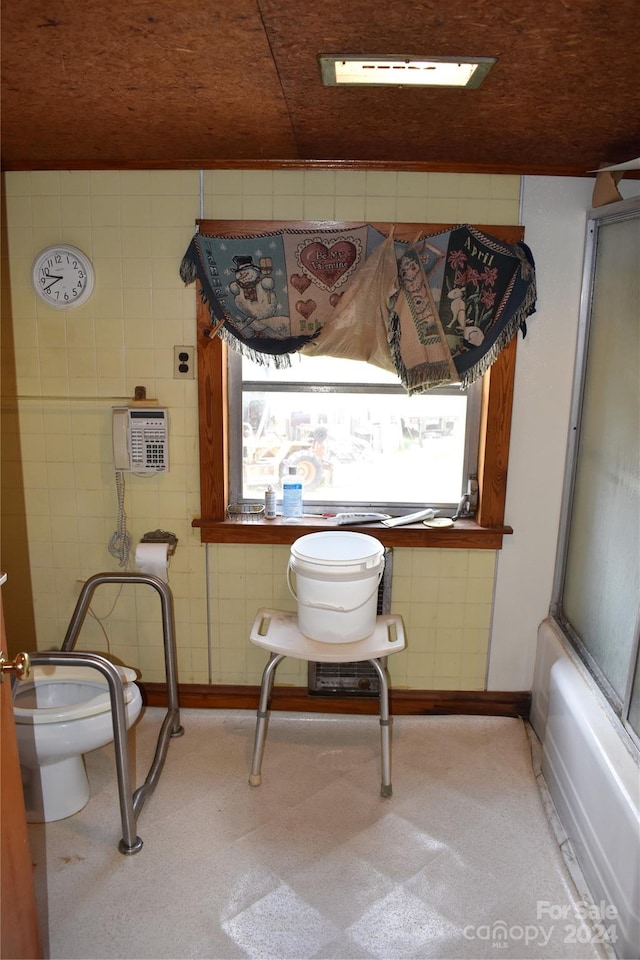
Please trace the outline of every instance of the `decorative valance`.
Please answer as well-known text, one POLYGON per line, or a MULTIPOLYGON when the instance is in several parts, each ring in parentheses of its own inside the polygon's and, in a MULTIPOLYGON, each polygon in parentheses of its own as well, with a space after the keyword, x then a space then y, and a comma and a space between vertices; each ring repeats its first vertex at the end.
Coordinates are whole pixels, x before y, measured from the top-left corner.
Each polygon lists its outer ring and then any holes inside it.
POLYGON ((466 386, 482 375, 519 328, 526 335, 526 319, 535 310, 536 290, 533 258, 525 243, 509 244, 466 224, 417 238, 413 243, 392 238, 367 223, 342 229, 315 227, 311 230, 284 228, 244 236, 195 234, 183 258, 180 273, 185 284, 200 280, 202 295, 210 308, 212 328, 235 348, 255 360, 288 367, 291 352, 362 359, 397 373, 409 393, 423 392, 438 384, 458 380, 466 386))

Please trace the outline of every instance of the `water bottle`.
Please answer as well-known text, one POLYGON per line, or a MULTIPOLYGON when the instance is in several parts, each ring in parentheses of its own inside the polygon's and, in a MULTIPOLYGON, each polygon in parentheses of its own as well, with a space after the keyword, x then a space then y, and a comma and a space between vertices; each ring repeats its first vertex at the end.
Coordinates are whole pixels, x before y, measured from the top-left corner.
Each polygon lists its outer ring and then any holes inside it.
POLYGON ((297 475, 297 468, 289 465, 288 472, 282 479, 283 495, 283 507, 282 512, 284 517, 302 517, 303 513, 303 485, 302 478, 297 475))

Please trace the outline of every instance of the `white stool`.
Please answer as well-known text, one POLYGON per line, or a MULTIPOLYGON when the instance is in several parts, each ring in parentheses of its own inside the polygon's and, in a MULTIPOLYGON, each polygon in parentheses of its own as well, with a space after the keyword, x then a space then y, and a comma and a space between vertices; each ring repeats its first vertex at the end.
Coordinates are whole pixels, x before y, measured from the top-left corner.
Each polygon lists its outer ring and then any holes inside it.
POLYGON ((402 617, 397 615, 378 615, 375 631, 367 638, 349 643, 328 643, 310 639, 298 632, 297 613, 261 608, 257 613, 250 632, 250 639, 253 644, 270 651, 270 658, 263 673, 250 777, 248 782, 254 786, 260 785, 262 760, 264 751, 272 690, 277 666, 287 656, 314 662, 336 663, 369 661, 375 669, 380 679, 379 705, 380 711, 382 768, 381 796, 391 797, 390 728, 386 659, 388 655, 401 651, 405 646, 405 633, 402 617))

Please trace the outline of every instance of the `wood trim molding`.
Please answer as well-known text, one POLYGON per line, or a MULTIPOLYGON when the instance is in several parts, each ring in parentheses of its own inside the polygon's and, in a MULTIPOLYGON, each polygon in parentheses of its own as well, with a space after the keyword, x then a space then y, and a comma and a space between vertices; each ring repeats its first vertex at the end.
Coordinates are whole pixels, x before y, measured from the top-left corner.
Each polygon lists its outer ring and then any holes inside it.
POLYGON ((479 452, 478 465, 479 502, 476 520, 480 527, 499 527, 504 523, 507 475, 510 441, 517 340, 514 336, 483 377, 479 452))
POLYGON ((228 502, 228 392, 226 355, 228 346, 217 336, 209 337, 208 332, 211 326, 208 306, 202 301, 199 281, 197 287, 197 337, 198 399, 201 519, 193 524, 200 526, 202 522, 219 521, 225 519, 228 502))
MULTIPOLYGON (((227 521, 226 516, 228 501, 228 411, 227 346, 216 334, 211 336, 211 316, 198 282, 196 283, 201 516, 192 520, 192 526, 200 529, 201 542, 290 544, 299 536, 329 527, 314 521, 294 526, 264 520, 249 524, 227 521)), ((504 535, 514 532, 504 522, 517 337, 514 337, 492 365, 483 379, 478 472, 479 504, 476 519, 457 523, 452 529, 434 530, 419 525, 391 530, 376 525, 368 528, 387 546, 475 549, 500 549, 504 535)), ((227 221, 197 220, 202 234, 239 235, 266 232, 293 226, 293 221, 227 221)), ((393 227, 397 239, 415 239, 418 231, 426 235, 452 228, 453 224, 393 224, 375 222, 371 225, 385 234, 393 227)), ((525 237, 522 226, 479 225, 478 229, 514 244, 525 237)), ((303 230, 350 228, 361 224, 341 221, 295 221, 295 227, 303 230)))
MULTIPOLYGON (((456 714, 529 718, 531 695, 529 691, 455 691, 390 690, 390 710, 393 715, 433 715, 456 714)), ((378 696, 366 697, 330 697, 310 694, 305 687, 274 686, 271 706, 273 710, 368 715, 377 715, 379 711, 378 696)), ((238 709, 257 710, 260 690, 258 685, 179 684, 179 705, 185 709, 238 709)), ((166 683, 141 683, 144 701, 149 706, 167 707, 166 683)))
MULTIPOLYGON (((198 171, 207 170, 322 170, 337 171, 364 170, 445 174, 449 173, 490 175, 578 177, 593 179, 593 172, 587 171, 584 164, 536 163, 528 156, 518 163, 502 162, 428 161, 295 158, 238 159, 182 158, 175 160, 160 160, 154 159, 130 160, 87 157, 65 159, 63 167, 67 171, 86 170, 198 171)), ((60 158, 48 159, 39 155, 36 164, 30 156, 3 162, 2 170, 7 172, 26 171, 61 170, 60 158)), ((625 171, 625 179, 640 180, 640 173, 633 171, 625 171)))
MULTIPOLYGON (((430 529, 421 524, 408 525, 397 528, 388 528, 381 524, 367 524, 366 531, 388 547, 418 547, 497 550, 501 548, 504 536, 514 533, 510 526, 483 527, 473 520, 456 521, 454 527, 442 529, 430 529)), ((289 545, 301 536, 326 530, 336 530, 335 525, 331 526, 322 520, 309 519, 294 525, 278 519, 271 521, 262 520, 258 522, 245 523, 226 520, 220 522, 193 520, 191 525, 201 530, 201 541, 211 543, 280 544, 289 545)), ((341 530, 363 532, 363 528, 359 526, 352 527, 344 525, 341 530)))

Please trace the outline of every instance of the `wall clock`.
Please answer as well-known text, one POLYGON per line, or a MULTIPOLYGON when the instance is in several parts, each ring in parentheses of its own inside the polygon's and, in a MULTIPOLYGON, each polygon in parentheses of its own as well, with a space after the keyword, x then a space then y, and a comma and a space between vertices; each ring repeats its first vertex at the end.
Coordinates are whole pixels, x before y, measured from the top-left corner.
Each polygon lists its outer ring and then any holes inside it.
POLYGON ((32 265, 32 281, 35 291, 42 301, 54 308, 61 309, 78 306, 88 300, 94 288, 94 269, 90 260, 79 248, 66 244, 56 244, 43 249, 32 265))

